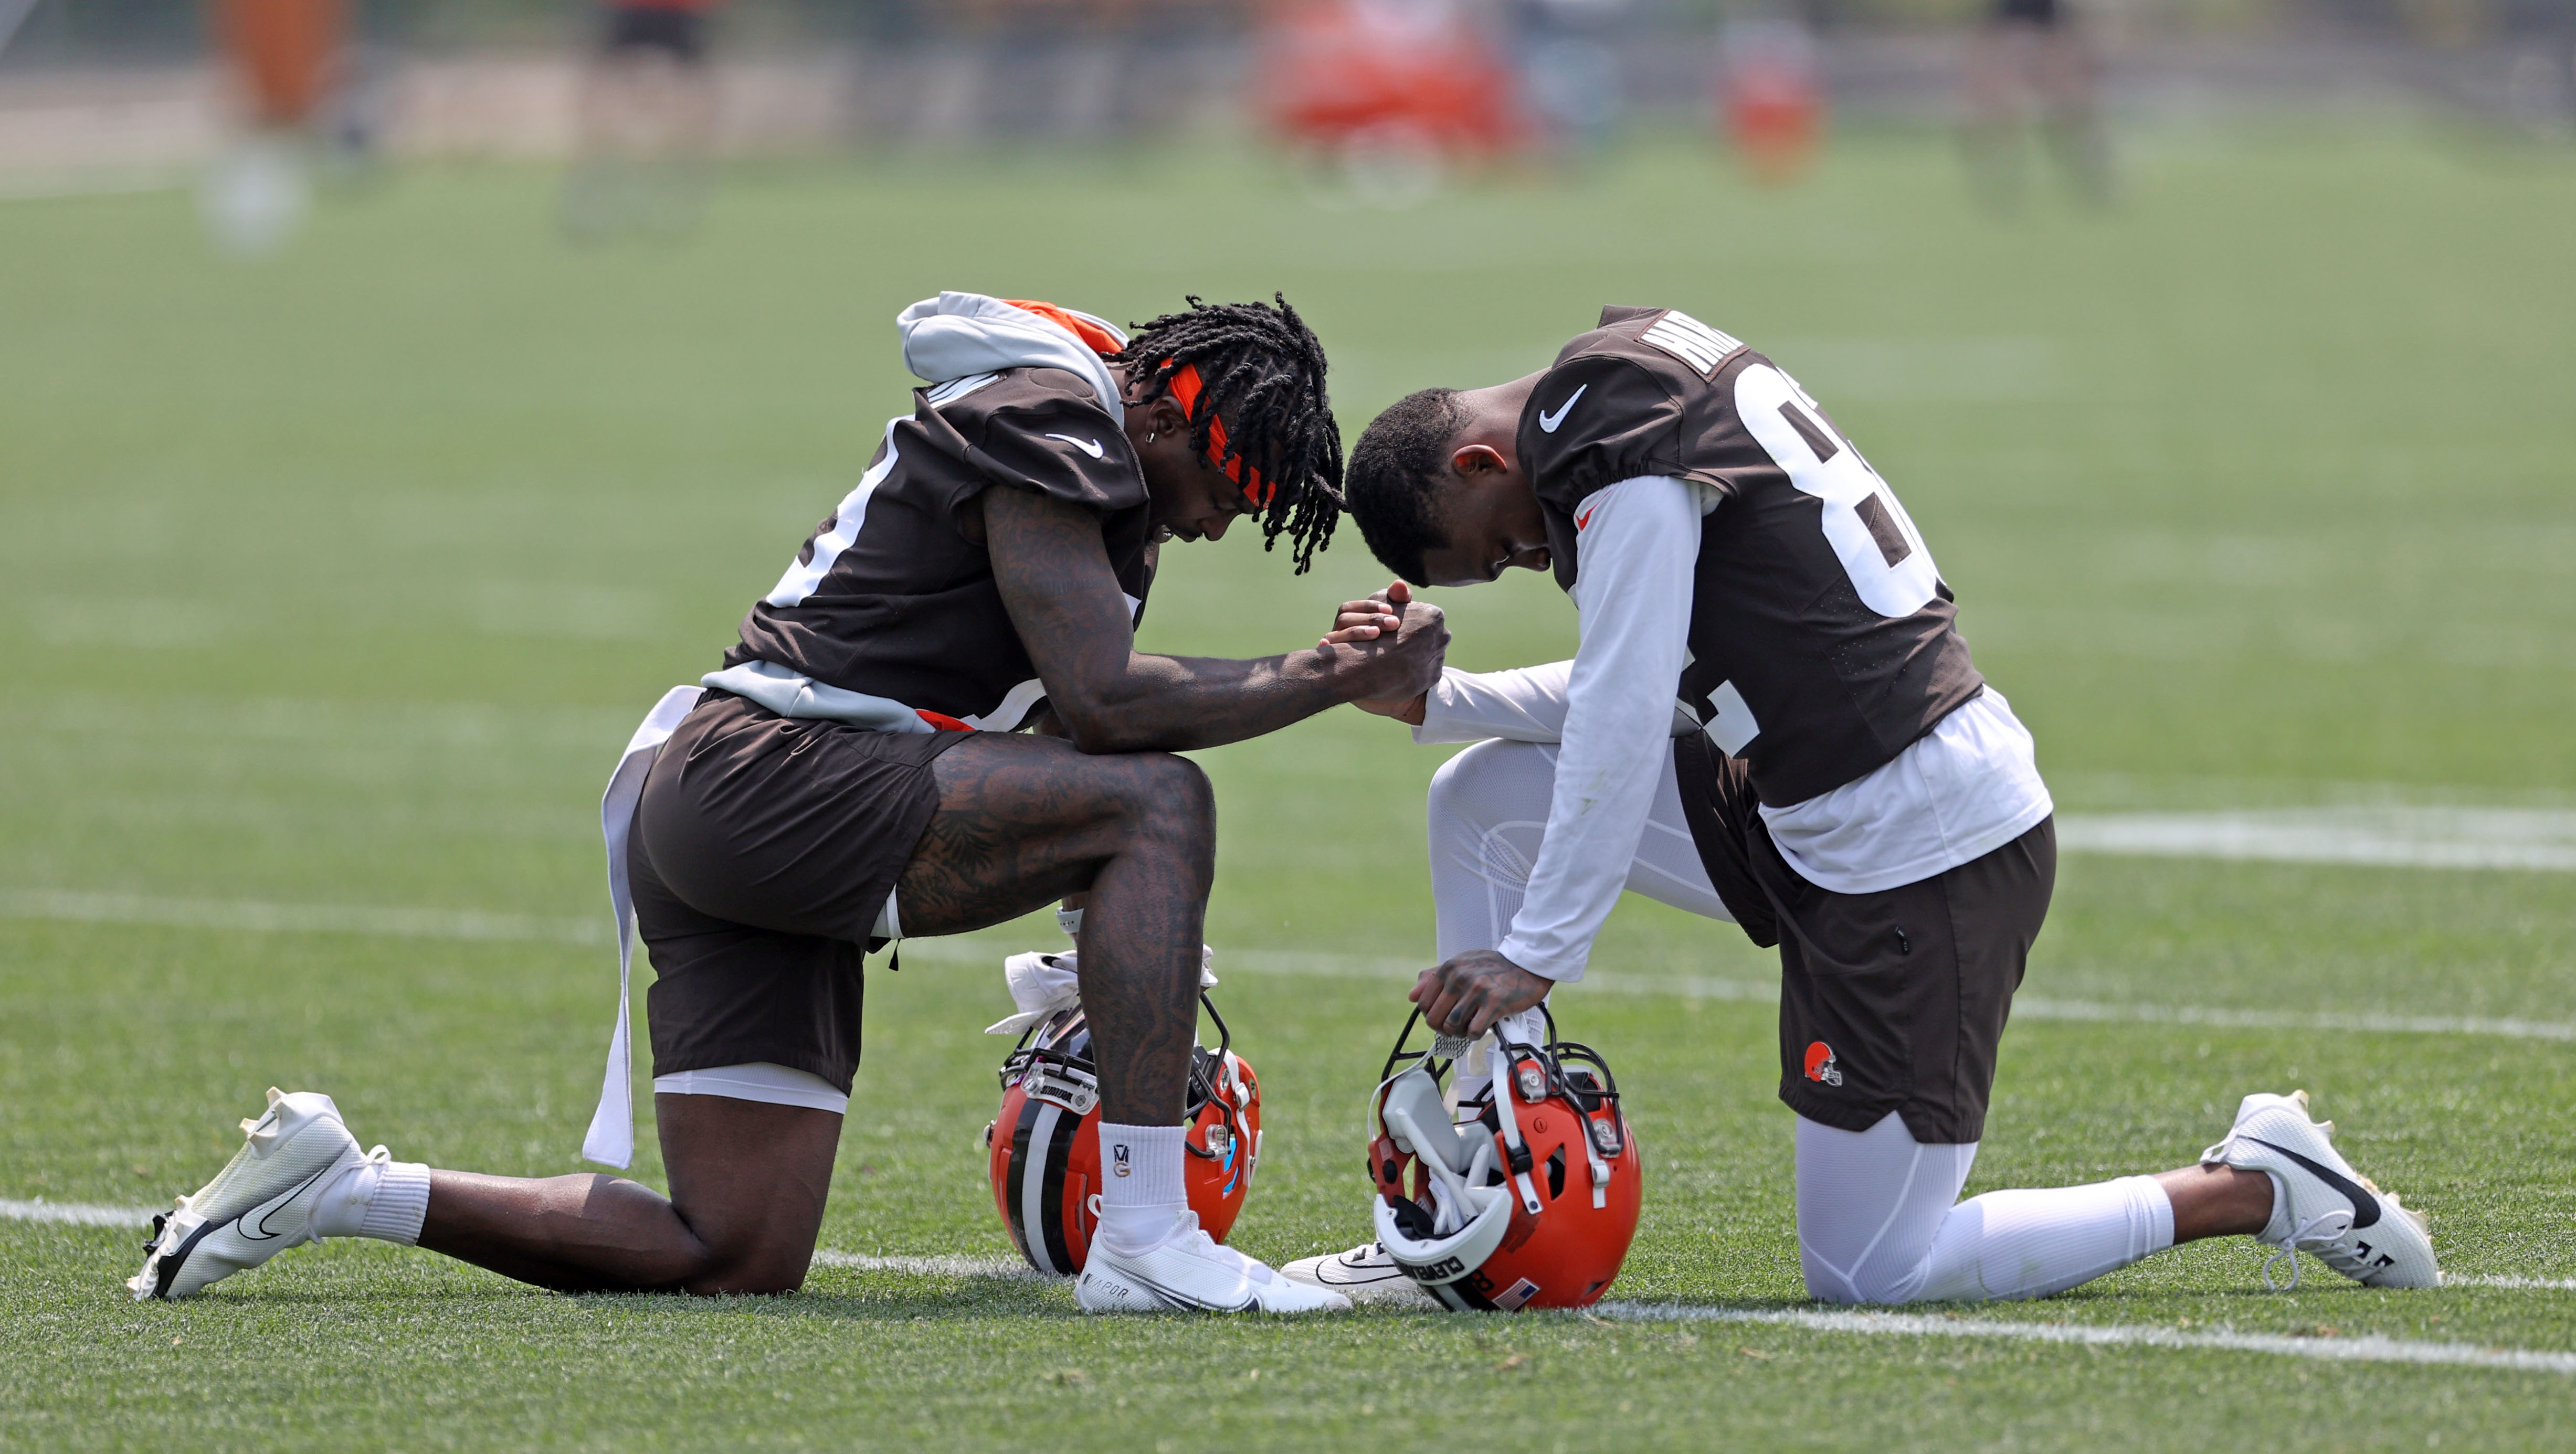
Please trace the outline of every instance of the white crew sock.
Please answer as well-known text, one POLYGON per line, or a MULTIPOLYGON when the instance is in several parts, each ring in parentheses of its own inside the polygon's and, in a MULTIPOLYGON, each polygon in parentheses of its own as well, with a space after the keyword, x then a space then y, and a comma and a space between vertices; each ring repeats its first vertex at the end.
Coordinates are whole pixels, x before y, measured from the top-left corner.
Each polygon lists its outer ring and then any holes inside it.
POLYGON ((381 1145, 364 1162, 343 1171, 319 1195, 310 1222, 317 1237, 363 1237, 416 1246, 425 1218, 430 1190, 430 1169, 426 1164, 393 1162, 381 1145))
POLYGON ((1098 1127, 1102 1173, 1100 1239, 1124 1253, 1143 1253, 1173 1237, 1188 1207, 1184 1180, 1186 1127, 1121 1125, 1103 1121, 1098 1127))

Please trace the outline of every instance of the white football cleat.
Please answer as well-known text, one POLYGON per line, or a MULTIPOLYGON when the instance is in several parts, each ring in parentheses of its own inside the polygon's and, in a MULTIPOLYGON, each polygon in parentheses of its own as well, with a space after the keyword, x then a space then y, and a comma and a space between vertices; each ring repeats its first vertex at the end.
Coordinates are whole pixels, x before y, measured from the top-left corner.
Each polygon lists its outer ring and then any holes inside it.
POLYGON ((1283 1278, 1262 1263, 1217 1244, 1200 1229, 1194 1212, 1183 1216, 1178 1233, 1141 1255, 1116 1252, 1102 1239, 1093 1240, 1075 1292, 1078 1307, 1092 1313, 1169 1311, 1303 1313, 1349 1311, 1351 1302, 1338 1293, 1283 1278))
POLYGON ((143 1267, 126 1285, 137 1300, 185 1298, 236 1272, 259 1265, 281 1251, 318 1239, 311 1227, 312 1210, 337 1173, 370 1160, 390 1160, 384 1148, 362 1153, 328 1095, 308 1092, 289 1094, 271 1087, 265 1114, 242 1122, 247 1141, 216 1177, 193 1195, 179 1197, 172 1213, 156 1218, 143 1267))
POLYGON ((1295 1260, 1278 1269, 1282 1277, 1343 1295, 1355 1302, 1416 1303, 1426 1307, 1438 1306, 1437 1300, 1405 1274, 1379 1242, 1373 1240, 1344 1252, 1295 1260))
POLYGON ((2202 1153, 2201 1162, 2269 1173, 2277 1189, 2273 1218, 2257 1240, 2281 1250, 2263 1264, 2265 1285, 2272 1286, 2271 1263, 2287 1256, 2293 1268, 2289 1287, 2297 1287, 2297 1252, 2308 1252, 2344 1276, 2368 1286, 2387 1288, 2431 1288, 2443 1282, 2424 1218, 2356 1171, 2331 1145, 2332 1122, 2312 1122, 2304 1090, 2284 1096, 2259 1092, 2244 1098, 2229 1136, 2202 1153))

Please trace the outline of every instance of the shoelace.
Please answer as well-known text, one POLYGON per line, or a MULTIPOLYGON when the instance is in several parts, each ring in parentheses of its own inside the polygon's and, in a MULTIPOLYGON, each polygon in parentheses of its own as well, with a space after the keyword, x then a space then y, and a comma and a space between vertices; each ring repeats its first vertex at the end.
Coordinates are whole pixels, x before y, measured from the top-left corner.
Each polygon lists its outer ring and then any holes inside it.
MULTIPOLYGON (((2267 1290, 2275 1292, 2295 1291, 2299 1287, 2302 1268, 2296 1257, 2302 1243, 2315 1228, 2344 1213, 2328 1211, 2295 1227, 2282 1245, 2263 1262, 2260 1273, 2267 1290), (2273 1264, 2287 1258, 2291 1268, 2290 1281, 2286 1287, 2276 1285, 2271 1271, 2273 1264)), ((2325 1248, 2306 1248, 2331 1266, 2335 1263, 2325 1248)))

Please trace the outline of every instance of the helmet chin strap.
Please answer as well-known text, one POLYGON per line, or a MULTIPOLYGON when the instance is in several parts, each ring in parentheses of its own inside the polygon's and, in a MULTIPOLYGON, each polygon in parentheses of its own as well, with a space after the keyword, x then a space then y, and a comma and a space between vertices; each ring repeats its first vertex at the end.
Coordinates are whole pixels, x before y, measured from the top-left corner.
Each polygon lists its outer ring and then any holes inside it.
POLYGON ((1512 1082, 1517 1070, 1517 1058, 1511 1054, 1512 1046, 1498 1041, 1499 1067, 1493 1078, 1494 1103, 1499 1109, 1499 1120, 1513 1180, 1518 1189, 1524 1210, 1535 1217, 1543 1211, 1531 1178, 1533 1159, 1522 1138, 1515 1105, 1516 1089, 1512 1082))

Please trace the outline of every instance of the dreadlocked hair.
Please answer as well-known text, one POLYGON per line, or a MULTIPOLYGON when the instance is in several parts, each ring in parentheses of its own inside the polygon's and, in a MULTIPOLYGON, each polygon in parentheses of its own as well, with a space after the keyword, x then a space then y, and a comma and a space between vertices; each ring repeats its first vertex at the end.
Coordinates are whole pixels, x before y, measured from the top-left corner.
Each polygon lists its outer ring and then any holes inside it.
POLYGON ((1284 534, 1290 539, 1296 574, 1309 571, 1314 554, 1327 546, 1343 508, 1341 439, 1326 393, 1327 360, 1318 340, 1279 293, 1274 307, 1256 302, 1208 304, 1188 294, 1188 309, 1131 325, 1132 340, 1112 361, 1124 365, 1137 393, 1130 408, 1170 394, 1170 379, 1182 367, 1196 367, 1202 387, 1189 417, 1189 444, 1203 456, 1209 449, 1211 425, 1224 414, 1227 459, 1240 459, 1275 489, 1260 517, 1266 551, 1284 534))

